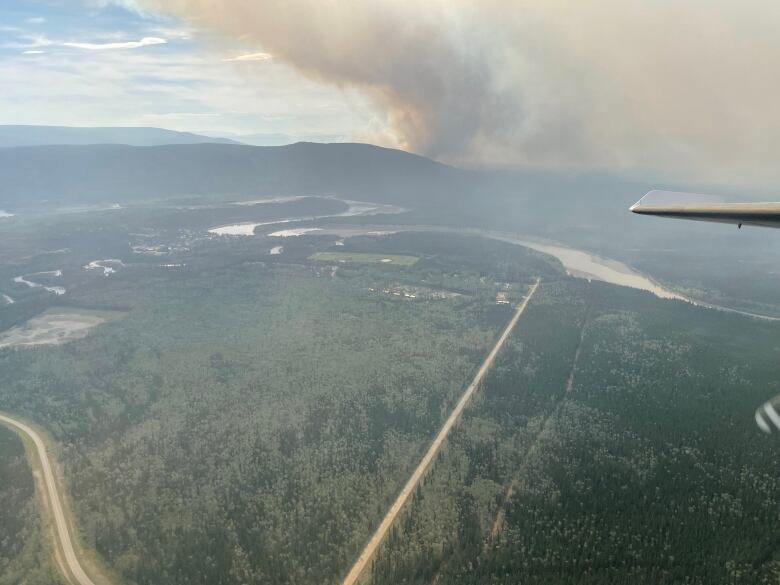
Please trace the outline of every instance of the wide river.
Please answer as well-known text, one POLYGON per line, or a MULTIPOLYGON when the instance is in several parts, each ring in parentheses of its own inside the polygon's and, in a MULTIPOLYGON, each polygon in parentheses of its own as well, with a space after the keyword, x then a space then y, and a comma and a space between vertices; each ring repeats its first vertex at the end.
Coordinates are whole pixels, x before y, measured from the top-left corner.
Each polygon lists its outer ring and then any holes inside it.
MULTIPOLYGON (((406 209, 392 205, 357 201, 330 197, 348 205, 348 209, 340 213, 320 215, 320 219, 327 218, 352 217, 403 213, 406 209)), ((253 236, 256 227, 269 226, 281 224, 304 222, 309 221, 312 217, 297 217, 273 220, 264 222, 244 222, 218 226, 208 230, 210 234, 233 236, 253 236)), ((239 202, 234 204, 247 206, 281 202, 298 199, 302 197, 291 197, 239 202)), ((319 230, 319 228, 303 228, 307 230, 299 233, 278 232, 270 235, 279 235, 283 236, 300 235, 309 231, 319 230)))
MULTIPOLYGON (((358 235, 379 235, 378 230, 406 231, 419 230, 442 231, 452 233, 466 233, 503 241, 523 246, 554 256, 559 260, 570 275, 649 291, 661 298, 678 299, 687 300, 678 294, 663 287, 646 276, 617 261, 604 258, 554 242, 539 240, 508 233, 477 229, 463 229, 429 226, 400 225, 391 227, 385 226, 370 229, 366 229, 355 226, 335 228, 327 226, 302 228, 275 232, 270 236, 290 236, 301 235, 315 231, 320 234, 331 234, 347 237, 358 235)), ((311 218, 298 217, 280 219, 264 222, 247 222, 218 226, 209 230, 213 235, 252 236, 256 227, 293 223, 305 222, 311 218)), ((405 210, 396 206, 341 199, 350 206, 345 212, 321 216, 330 218, 364 216, 399 213, 405 210)), ((241 202, 240 205, 255 205, 282 201, 296 198, 278 199, 273 199, 241 202)))
POLYGON ((479 231, 480 235, 494 239, 524 246, 555 257, 562 263, 568 274, 572 276, 605 282, 649 291, 661 298, 687 300, 686 298, 658 284, 648 277, 615 260, 607 259, 579 250, 567 247, 561 244, 526 239, 519 237, 497 233, 479 231))
MULTIPOLYGON (((648 291, 661 298, 681 300, 700 307, 737 314, 766 321, 780 321, 780 317, 765 315, 709 303, 688 298, 664 287, 647 276, 634 270, 622 262, 602 257, 558 243, 510 233, 470 228, 459 229, 434 226, 404 226, 382 226, 382 228, 394 231, 438 231, 450 233, 464 233, 524 246, 555 257, 560 261, 569 275, 648 291)), ((324 230, 319 233, 334 233, 340 235, 361 235, 353 228, 349 228, 340 233, 336 230, 324 230)), ((363 228, 365 235, 372 235, 372 228, 363 228)))
MULTIPOLYGON (((386 234, 403 231, 432 231, 450 233, 469 234, 519 245, 553 256, 559 260, 569 275, 647 291, 661 298, 682 300, 698 306, 730 312, 765 320, 778 321, 780 318, 763 315, 689 299, 659 284, 649 277, 616 260, 606 258, 556 242, 518 234, 474 228, 452 228, 429 225, 415 225, 341 226, 323 225, 322 227, 302 228, 301 234, 314 231, 321 235, 336 235, 343 237, 386 234)), ((343 200, 350 205, 349 210, 329 217, 365 216, 398 213, 406 210, 389 205, 343 200)), ((223 235, 253 235, 255 226, 310 221, 306 218, 290 218, 262 224, 237 224, 211 229, 211 233, 223 235)), ((275 232, 270 235, 299 235, 285 232, 275 232)))
POLYGON ((661 298, 689 300, 684 297, 662 286, 643 274, 616 260, 608 259, 554 242, 503 232, 471 228, 450 228, 438 226, 390 225, 360 228, 356 226, 340 227, 326 227, 317 233, 324 235, 329 234, 345 237, 361 235, 374 235, 404 231, 431 231, 474 235, 530 248, 539 252, 554 256, 561 262, 569 275, 648 291, 661 298))

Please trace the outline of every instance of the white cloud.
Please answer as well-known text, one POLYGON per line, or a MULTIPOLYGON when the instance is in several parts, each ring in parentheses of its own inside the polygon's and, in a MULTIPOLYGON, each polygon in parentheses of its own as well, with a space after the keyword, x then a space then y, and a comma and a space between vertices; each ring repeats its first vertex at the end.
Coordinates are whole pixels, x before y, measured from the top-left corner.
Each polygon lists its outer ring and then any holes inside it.
POLYGON ((71 42, 65 42, 61 45, 66 47, 97 51, 104 50, 133 49, 153 45, 166 44, 167 40, 157 37, 145 37, 138 41, 99 43, 71 42))
POLYGON ((41 50, 27 50, 22 52, 24 53, 22 54, 29 55, 35 55, 42 54, 45 52, 41 50))
MULTIPOLYGON (((88 51, 45 49, 44 57, 21 55, 22 50, 39 50, 26 47, 0 60, 0 77, 3 81, 3 89, 0 93, 0 123, 100 126, 140 126, 158 125, 178 130, 244 133, 325 134, 343 135, 366 124, 365 118, 374 114, 357 92, 330 88, 306 79, 292 69, 271 59, 258 67, 227 65, 219 59, 196 48, 181 45, 165 51, 126 50, 88 51), (246 74, 256 79, 256 83, 247 83, 246 74)), ((61 45, 58 39, 52 43, 55 48, 61 45)), ((102 38, 106 43, 115 39, 102 38)))
POLYGON ((104 8, 108 6, 117 6, 134 13, 144 17, 150 16, 150 13, 142 8, 136 0, 87 0, 87 4, 90 4, 98 8, 104 8))
POLYGON ((235 57, 222 59, 227 62, 256 61, 266 61, 272 59, 272 55, 262 52, 255 52, 257 53, 252 53, 240 55, 235 57))
POLYGON ((0 43, 0 48, 7 49, 33 50, 43 47, 47 47, 56 44, 45 36, 41 35, 32 35, 24 34, 16 37, 15 39, 0 43))
POLYGON ((153 26, 146 29, 148 34, 155 36, 162 37, 169 40, 173 40, 188 41, 193 39, 196 35, 196 30, 190 26, 182 25, 178 26, 153 26))

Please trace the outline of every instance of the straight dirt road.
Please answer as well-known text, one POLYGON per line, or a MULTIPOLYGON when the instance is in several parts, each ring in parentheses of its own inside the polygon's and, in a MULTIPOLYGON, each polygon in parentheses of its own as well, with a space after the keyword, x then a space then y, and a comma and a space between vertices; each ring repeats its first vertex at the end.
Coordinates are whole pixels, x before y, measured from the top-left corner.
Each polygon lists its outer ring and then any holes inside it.
POLYGON ((69 574, 67 579, 77 585, 95 585, 94 581, 85 573, 74 550, 70 533, 65 517, 50 461, 43 440, 36 431, 24 423, 0 413, 0 422, 25 435, 34 443, 41 466, 45 488, 45 493, 54 521, 58 546, 62 552, 69 574))
POLYGON ((480 367, 471 383, 466 389, 448 418, 444 423, 417 467, 414 471, 344 580, 342 585, 355 585, 377 550, 401 510, 416 488, 440 450, 449 433, 455 425, 482 380, 493 364, 497 355, 509 337, 538 287, 541 280, 537 279, 528 292, 524 300, 517 308, 513 316, 489 354, 480 367))

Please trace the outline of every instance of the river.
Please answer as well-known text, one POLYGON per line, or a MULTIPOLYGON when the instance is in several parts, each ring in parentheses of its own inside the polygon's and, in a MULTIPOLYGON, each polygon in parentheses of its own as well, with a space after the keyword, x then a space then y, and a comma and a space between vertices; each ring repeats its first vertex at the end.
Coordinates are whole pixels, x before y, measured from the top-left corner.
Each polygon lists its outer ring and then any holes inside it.
POLYGON ((352 226, 326 227, 318 232, 322 235, 336 235, 340 237, 383 235, 406 231, 429 231, 473 235, 505 242, 529 248, 555 257, 560 261, 569 275, 648 291, 661 298, 670 299, 689 300, 684 297, 663 286, 619 261, 603 258, 591 253, 569 247, 559 243, 503 232, 472 228, 452 228, 429 225, 392 225, 362 227, 352 226))
POLYGON ((523 246, 556 257, 563 265, 569 275, 582 278, 610 283, 648 291, 661 298, 669 299, 688 300, 684 297, 662 286, 646 276, 632 269, 623 263, 612 259, 606 259, 584 251, 567 247, 561 244, 527 239, 515 236, 491 232, 477 231, 481 235, 494 239, 523 246))
MULTIPOLYGON (((351 225, 304 228, 300 233, 315 232, 321 235, 336 235, 340 237, 348 237, 364 235, 382 235, 405 231, 430 231, 474 235, 530 248, 557 258, 570 276, 648 291, 660 298, 681 300, 701 307, 729 312, 764 320, 780 321, 780 318, 754 313, 694 300, 679 294, 619 261, 603 257, 556 242, 512 233, 473 228, 453 228, 429 225, 387 225, 364 227, 351 225)), ((340 199, 351 206, 346 212, 323 217, 339 217, 362 216, 390 213, 402 213, 404 209, 390 205, 360 202, 340 199)), ((208 230, 212 233, 238 235, 253 235, 255 226, 277 224, 311 220, 308 218, 295 218, 257 224, 236 224, 208 230)), ((288 235, 286 231, 270 235, 288 235)))
MULTIPOLYGON (((318 219, 329 218, 368 216, 383 214, 392 214, 403 213, 405 209, 394 205, 357 201, 331 197, 331 198, 345 203, 349 206, 346 211, 334 214, 319 215, 318 219)), ((282 219, 264 222, 244 222, 220 226, 208 230, 209 233, 217 235, 240 236, 254 236, 255 227, 276 225, 299 222, 311 221, 311 216, 282 219)), ((270 202, 268 200, 253 201, 236 203, 244 205, 255 205, 270 202)), ((282 199, 277 197, 276 202, 282 199)))
POLYGON ((56 277, 62 276, 62 270, 56 270, 54 271, 46 271, 14 277, 13 281, 20 284, 24 284, 31 288, 44 288, 46 291, 51 292, 58 296, 66 294, 66 288, 59 286, 47 286, 28 279, 27 277, 31 277, 39 275, 44 275, 56 277))

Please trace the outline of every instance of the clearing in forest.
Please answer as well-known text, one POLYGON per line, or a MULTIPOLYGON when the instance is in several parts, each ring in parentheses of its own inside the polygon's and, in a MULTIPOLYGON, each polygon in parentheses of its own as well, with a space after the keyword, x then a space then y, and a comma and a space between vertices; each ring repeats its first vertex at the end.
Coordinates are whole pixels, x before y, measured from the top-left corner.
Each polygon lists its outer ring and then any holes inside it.
POLYGON ((12 328, 0 334, 0 348, 10 346, 22 346, 59 344, 86 336, 90 329, 122 314, 121 312, 62 308, 51 308, 21 325, 12 328))

